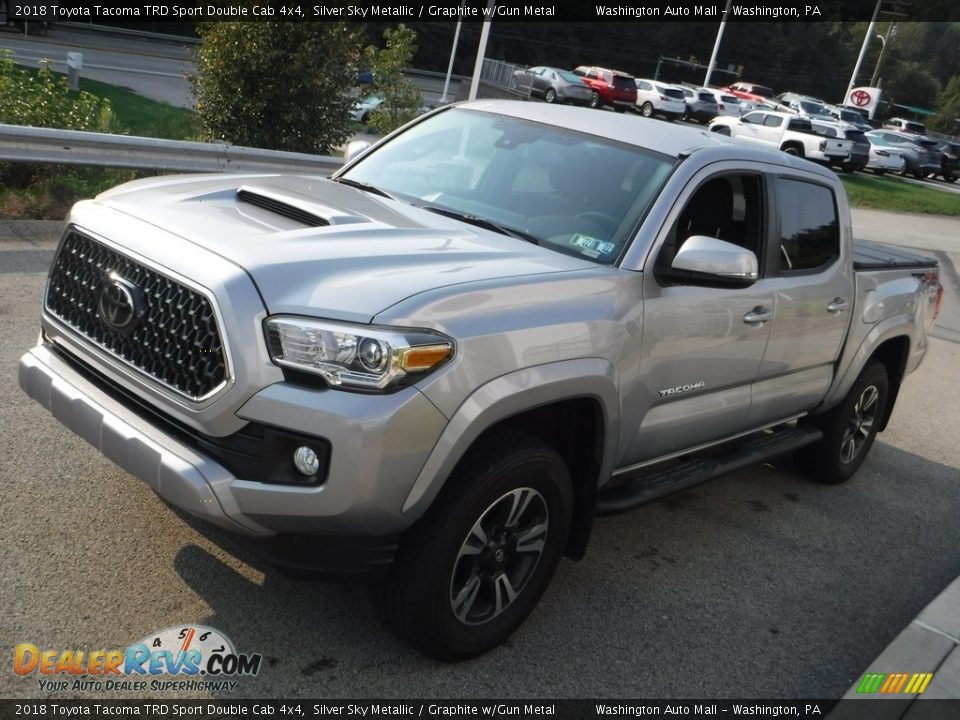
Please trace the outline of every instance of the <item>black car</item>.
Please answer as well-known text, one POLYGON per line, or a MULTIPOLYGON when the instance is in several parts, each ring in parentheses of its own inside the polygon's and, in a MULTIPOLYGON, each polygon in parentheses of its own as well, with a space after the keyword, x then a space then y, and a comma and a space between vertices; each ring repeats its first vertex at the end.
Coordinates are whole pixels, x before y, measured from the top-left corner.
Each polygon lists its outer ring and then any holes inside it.
POLYGON ((960 144, 948 142, 944 142, 938 149, 940 153, 940 175, 944 181, 951 183, 955 182, 960 175, 960 144))

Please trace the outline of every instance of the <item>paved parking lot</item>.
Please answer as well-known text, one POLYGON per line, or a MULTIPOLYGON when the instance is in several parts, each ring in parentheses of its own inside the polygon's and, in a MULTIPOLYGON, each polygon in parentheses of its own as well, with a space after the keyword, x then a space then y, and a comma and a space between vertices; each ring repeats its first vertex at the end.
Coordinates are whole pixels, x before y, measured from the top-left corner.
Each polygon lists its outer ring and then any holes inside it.
MULTIPOLYGON (((788 462, 749 469, 624 515, 599 520, 585 561, 563 563, 542 604, 508 644, 475 661, 447 666, 423 659, 380 627, 365 588, 291 582, 243 552, 228 554, 210 540, 199 523, 176 514, 146 488, 64 429, 16 387, 18 356, 35 341, 44 273, 52 255, 56 225, 0 222, 0 427, 0 539, 6 555, 0 569, 5 647, 22 642, 58 649, 123 647, 160 628, 187 623, 206 623, 231 636, 240 652, 262 652, 266 664, 258 677, 240 684, 236 697, 707 697, 711 696, 838 697, 915 614, 960 572, 960 350, 960 280, 952 267, 944 272, 948 304, 924 365, 905 383, 896 412, 858 476, 843 487, 823 487, 799 477, 788 462)), ((859 213, 864 225, 938 252, 941 261, 960 265, 960 222, 859 213)), ((38 696, 36 680, 16 677, 8 667, 0 676, 0 697, 38 696)))

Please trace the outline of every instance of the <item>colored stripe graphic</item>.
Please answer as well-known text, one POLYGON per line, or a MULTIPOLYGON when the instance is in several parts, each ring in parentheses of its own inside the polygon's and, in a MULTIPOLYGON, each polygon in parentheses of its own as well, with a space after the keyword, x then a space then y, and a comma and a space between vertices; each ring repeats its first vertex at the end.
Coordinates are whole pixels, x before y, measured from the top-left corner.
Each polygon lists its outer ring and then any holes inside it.
POLYGON ((923 693, 933 677, 933 673, 866 673, 857 688, 856 693, 867 694, 875 693, 896 694, 902 693, 909 694, 919 694, 923 693))
POLYGON ((885 677, 885 674, 881 673, 866 673, 864 677, 857 689, 857 693, 876 693, 885 677))

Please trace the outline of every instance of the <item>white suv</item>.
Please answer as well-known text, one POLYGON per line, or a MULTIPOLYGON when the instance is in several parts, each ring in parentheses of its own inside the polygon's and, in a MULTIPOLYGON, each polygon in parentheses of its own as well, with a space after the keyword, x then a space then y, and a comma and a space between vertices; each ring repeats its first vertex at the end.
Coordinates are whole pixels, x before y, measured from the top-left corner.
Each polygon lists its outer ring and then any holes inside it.
POLYGON ((682 90, 671 85, 657 81, 644 79, 636 79, 637 92, 636 105, 642 115, 648 117, 659 115, 670 121, 676 120, 684 115, 686 111, 686 104, 682 90))

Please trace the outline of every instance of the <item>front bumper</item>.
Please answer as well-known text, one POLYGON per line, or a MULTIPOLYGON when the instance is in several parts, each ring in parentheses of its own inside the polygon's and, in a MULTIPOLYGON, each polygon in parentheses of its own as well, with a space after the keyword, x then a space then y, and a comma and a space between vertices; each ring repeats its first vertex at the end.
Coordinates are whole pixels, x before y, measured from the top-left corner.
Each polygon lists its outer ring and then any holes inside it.
MULTIPOLYGON (((329 469, 323 484, 313 487, 272 484, 238 477, 183 436, 144 415, 45 342, 22 356, 17 374, 21 388, 62 423, 126 471, 146 482, 162 499, 185 511, 257 544, 277 561, 281 547, 308 548, 297 536, 336 536, 338 548, 350 537, 367 538, 352 545, 357 549, 368 545, 379 564, 396 537, 414 521, 400 511, 405 499, 447 419, 414 387, 388 395, 368 395, 303 388, 277 383, 256 394, 237 412, 244 420, 324 437, 332 447, 329 469)), ((313 537, 307 555, 290 563, 298 567, 318 566, 323 570, 340 556, 353 569, 364 564, 364 553, 323 552, 322 538, 313 537)))

